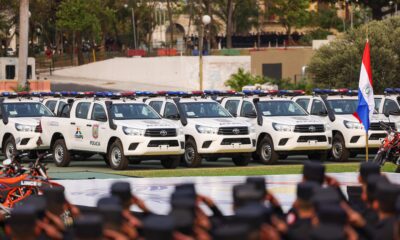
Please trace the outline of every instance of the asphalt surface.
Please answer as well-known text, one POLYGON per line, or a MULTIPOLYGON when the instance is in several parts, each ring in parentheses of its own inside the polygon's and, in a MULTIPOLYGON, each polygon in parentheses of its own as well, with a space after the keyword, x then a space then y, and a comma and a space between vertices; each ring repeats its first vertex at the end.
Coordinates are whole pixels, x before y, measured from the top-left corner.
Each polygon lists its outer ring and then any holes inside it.
MULTIPOLYGON (((99 155, 97 155, 85 160, 76 160, 71 162, 69 167, 58 167, 50 160, 45 160, 46 165, 47 164, 49 176, 53 179, 95 179, 118 178, 126 178, 126 176, 117 175, 113 173, 113 170, 108 167, 104 161, 99 155)), ((139 164, 130 164, 127 171, 141 170, 140 171, 146 170, 147 171, 164 169, 161 165, 159 160, 149 160, 147 161, 143 161, 139 164)), ((208 168, 216 168, 233 167, 234 165, 230 159, 226 158, 221 158, 216 162, 209 162, 204 160, 201 168, 207 169, 208 168)), ((301 164, 309 158, 302 156, 291 156, 284 160, 280 160, 279 165, 301 164)), ((349 162, 359 162, 365 160, 365 155, 360 155, 356 158, 352 158, 349 162)), ((251 162, 248 166, 265 166, 255 162, 251 162)), ((28 165, 31 160, 23 160, 23 165, 28 165)), ((325 163, 336 163, 329 161, 325 163)), ((0 160, 4 159, 0 156, 0 160)), ((184 169, 186 167, 178 167, 184 169)), ((374 156, 371 155, 370 158, 374 156)))

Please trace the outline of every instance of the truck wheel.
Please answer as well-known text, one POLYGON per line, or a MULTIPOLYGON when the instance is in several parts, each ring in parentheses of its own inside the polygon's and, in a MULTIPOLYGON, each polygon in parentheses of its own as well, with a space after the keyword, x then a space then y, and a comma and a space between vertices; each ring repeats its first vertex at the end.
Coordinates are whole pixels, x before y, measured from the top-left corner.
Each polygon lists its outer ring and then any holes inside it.
POLYGON ((173 157, 169 157, 161 160, 161 164, 164 168, 169 169, 175 169, 179 166, 181 159, 181 157, 179 156, 175 156, 173 157))
POLYGON ((271 138, 267 136, 263 138, 263 139, 259 144, 257 150, 257 155, 259 156, 259 160, 258 161, 263 164, 274 164, 278 161, 279 157, 279 154, 275 152, 273 142, 271 138))
POLYGON ((115 140, 110 147, 107 154, 107 158, 110 164, 110 167, 115 170, 123 170, 127 168, 129 163, 129 162, 128 158, 124 155, 122 144, 120 140, 115 140))
POLYGON ((241 156, 236 156, 232 158, 233 163, 237 166, 247 166, 250 162, 251 160, 251 156, 243 155, 241 156))
POLYGON ((4 143, 3 148, 3 153, 7 160, 8 159, 12 159, 13 157, 16 153, 16 147, 15 140, 13 136, 9 136, 4 143))
POLYGON ((310 160, 323 161, 327 161, 328 159, 329 152, 325 151, 320 151, 322 152, 317 152, 308 154, 308 159, 310 160))
POLYGON ((197 151, 197 147, 195 142, 193 139, 189 139, 186 143, 185 145, 184 162, 187 167, 195 168, 196 167, 200 166, 202 162, 202 158, 201 157, 197 151))
POLYGON ((66 146, 65 141, 64 139, 59 139, 57 140, 56 140, 53 146, 53 157, 55 165, 59 167, 65 167, 69 166, 71 160, 71 156, 66 146))
POLYGON ((334 161, 342 162, 349 161, 350 151, 346 148, 344 139, 343 138, 340 134, 336 134, 333 139, 332 146, 332 157, 334 161))

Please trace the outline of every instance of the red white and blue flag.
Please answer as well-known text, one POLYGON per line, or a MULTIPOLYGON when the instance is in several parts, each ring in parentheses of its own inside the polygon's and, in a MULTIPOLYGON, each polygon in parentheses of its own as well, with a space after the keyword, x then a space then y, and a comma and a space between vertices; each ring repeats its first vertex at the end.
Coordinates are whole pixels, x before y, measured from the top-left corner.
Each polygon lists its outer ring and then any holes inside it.
POLYGON ((359 83, 358 96, 358 104, 357 111, 353 114, 363 125, 367 133, 370 125, 370 120, 372 117, 375 107, 373 88, 372 72, 370 60, 370 46, 368 40, 367 40, 364 51, 363 56, 361 67, 359 83))

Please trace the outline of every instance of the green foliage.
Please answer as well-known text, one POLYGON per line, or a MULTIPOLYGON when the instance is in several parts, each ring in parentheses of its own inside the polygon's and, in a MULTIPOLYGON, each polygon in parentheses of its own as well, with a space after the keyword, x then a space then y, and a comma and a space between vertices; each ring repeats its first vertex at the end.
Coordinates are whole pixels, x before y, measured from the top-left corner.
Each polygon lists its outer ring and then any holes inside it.
POLYGON ((318 28, 307 32, 306 33, 302 38, 301 41, 302 44, 307 45, 311 45, 313 40, 319 40, 326 39, 328 35, 332 35, 332 31, 331 33, 330 31, 325 29, 318 28))
POLYGON ((93 0, 89 1, 83 0, 64 0, 60 5, 57 14, 57 27, 66 30, 73 32, 78 32, 85 33, 85 35, 93 37, 97 37, 100 32, 100 22, 98 17, 100 2, 99 0, 93 0))
POLYGON ((398 47, 400 43, 400 17, 393 17, 382 21, 374 21, 355 29, 328 45, 324 46, 316 52, 310 63, 308 70, 313 76, 316 87, 329 87, 338 88, 342 87, 357 88, 363 51, 366 42, 367 32, 369 32, 369 39, 371 47, 371 62, 373 75, 374 89, 377 93, 382 93, 385 87, 392 87, 399 86, 400 70, 400 48, 398 47))
POLYGON ((309 23, 310 18, 310 14, 308 10, 310 2, 310 0, 274 0, 270 6, 270 13, 278 17, 280 22, 282 26, 286 28, 287 33, 290 34, 293 27, 303 27, 309 23))
POLYGON ((325 8, 318 9, 318 10, 319 11, 315 12, 314 11, 310 13, 310 26, 313 26, 319 28, 328 30, 332 29, 336 29, 340 31, 343 30, 343 20, 338 17, 337 12, 338 9, 333 5, 332 6, 325 8))
POLYGON ((17 92, 29 92, 30 90, 30 89, 29 85, 17 85, 17 87, 12 89, 14 90, 12 91, 17 92))
POLYGON ((253 76, 250 72, 246 72, 243 68, 239 68, 237 73, 231 75, 230 79, 229 79, 225 82, 225 86, 227 86, 236 91, 242 91, 243 87, 248 85, 263 84, 269 81, 265 78, 260 76, 253 76))

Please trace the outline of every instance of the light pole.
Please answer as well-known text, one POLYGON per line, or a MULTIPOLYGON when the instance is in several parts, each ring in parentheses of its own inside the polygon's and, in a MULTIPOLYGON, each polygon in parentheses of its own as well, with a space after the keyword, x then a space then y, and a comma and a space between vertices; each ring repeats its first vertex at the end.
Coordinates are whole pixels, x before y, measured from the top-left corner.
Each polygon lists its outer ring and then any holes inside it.
POLYGON ((200 87, 200 91, 203 91, 203 42, 205 27, 211 22, 211 18, 209 15, 205 15, 202 17, 202 21, 201 32, 199 42, 199 71, 200 87))
MULTIPOLYGON (((134 49, 138 48, 137 47, 136 33, 135 20, 135 16, 133 7, 131 7, 132 21, 133 34, 134 42, 134 49)), ((128 8, 128 4, 124 4, 124 7, 127 8, 128 8)))
POLYGON ((20 20, 19 25, 20 23, 19 30, 19 46, 18 55, 19 53, 18 60, 18 77, 17 84, 20 86, 25 87, 28 85, 27 78, 27 71, 28 53, 28 49, 29 27, 29 19, 30 15, 29 10, 29 0, 21 0, 20 3, 20 8, 19 12, 20 14, 19 18, 20 20))

